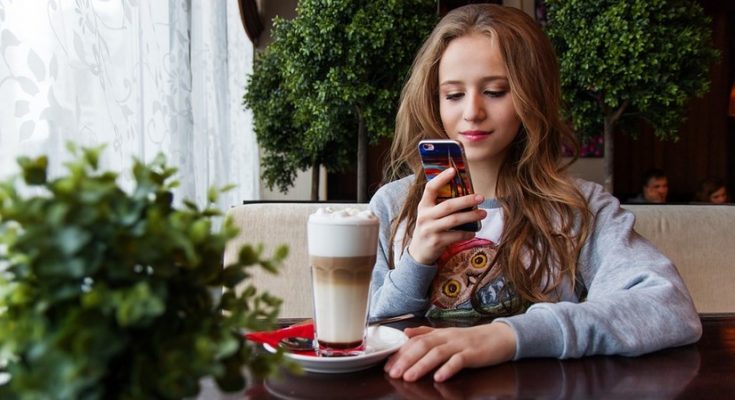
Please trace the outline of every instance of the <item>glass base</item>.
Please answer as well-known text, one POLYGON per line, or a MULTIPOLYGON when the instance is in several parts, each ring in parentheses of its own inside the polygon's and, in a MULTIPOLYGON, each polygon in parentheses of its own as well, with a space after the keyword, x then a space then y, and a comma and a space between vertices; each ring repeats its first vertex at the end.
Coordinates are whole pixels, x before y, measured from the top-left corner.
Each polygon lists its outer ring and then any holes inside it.
POLYGON ((320 357, 352 357, 362 355, 365 353, 365 348, 364 341, 360 342, 346 343, 329 343, 316 340, 316 354, 320 357))

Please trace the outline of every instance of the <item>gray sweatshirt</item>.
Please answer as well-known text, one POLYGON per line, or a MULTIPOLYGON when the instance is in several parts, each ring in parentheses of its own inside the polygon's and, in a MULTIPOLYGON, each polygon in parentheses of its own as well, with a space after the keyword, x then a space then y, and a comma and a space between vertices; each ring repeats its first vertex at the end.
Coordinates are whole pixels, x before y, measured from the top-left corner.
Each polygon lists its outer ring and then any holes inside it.
MULTIPOLYGON (((553 303, 536 303, 524 313, 494 320, 508 324, 514 330, 517 339, 516 358, 539 357, 574 358, 594 354, 614 354, 633 356, 662 349, 696 342, 701 335, 701 323, 689 294, 674 265, 651 244, 633 229, 635 218, 632 213, 621 208, 617 199, 605 192, 599 184, 578 180, 576 184, 587 201, 593 217, 593 228, 578 258, 579 283, 587 289, 586 297, 581 299, 569 282, 562 282, 558 289, 560 301, 553 303)), ((424 313, 430 309, 430 289, 438 266, 420 264, 399 247, 404 233, 400 231, 393 245, 389 243, 391 221, 398 215, 413 180, 411 176, 384 185, 371 199, 370 208, 378 217, 381 223, 378 253, 370 290, 370 317, 383 317, 411 312, 424 313), (388 253, 393 251, 396 269, 389 269, 388 253)), ((495 224, 489 220, 493 214, 489 212, 483 226, 495 224)))

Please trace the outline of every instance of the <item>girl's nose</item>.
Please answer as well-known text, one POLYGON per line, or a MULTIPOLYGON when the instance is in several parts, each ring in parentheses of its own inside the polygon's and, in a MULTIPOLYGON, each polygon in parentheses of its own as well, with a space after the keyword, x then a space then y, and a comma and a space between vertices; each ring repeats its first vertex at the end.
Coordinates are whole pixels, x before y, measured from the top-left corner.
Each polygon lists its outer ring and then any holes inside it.
POLYGON ((463 119, 467 121, 478 121, 484 119, 486 115, 482 98, 478 95, 471 95, 467 97, 467 101, 465 107, 463 119))

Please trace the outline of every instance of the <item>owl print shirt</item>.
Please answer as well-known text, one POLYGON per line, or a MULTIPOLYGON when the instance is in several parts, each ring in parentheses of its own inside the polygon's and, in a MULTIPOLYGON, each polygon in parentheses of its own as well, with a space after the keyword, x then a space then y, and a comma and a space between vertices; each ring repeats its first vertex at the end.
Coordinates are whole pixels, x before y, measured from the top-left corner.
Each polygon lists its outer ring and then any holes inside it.
POLYGON ((459 242, 449 246, 436 262, 437 273, 431 283, 429 297, 430 306, 425 316, 432 318, 458 318, 481 317, 504 315, 508 307, 519 300, 507 285, 500 271, 500 264, 493 263, 503 228, 503 211, 495 200, 491 199, 482 203, 479 207, 486 210, 487 216, 483 220, 481 229, 474 238, 463 242, 459 242))
MULTIPOLYGON (((634 231, 635 215, 621 207, 619 202, 598 184, 581 180, 573 181, 586 200, 593 219, 590 233, 579 255, 577 265, 578 279, 577 288, 583 287, 587 295, 582 298, 569 282, 559 282, 558 302, 533 304, 520 314, 494 319, 510 326, 516 335, 516 359, 531 357, 552 357, 565 358, 596 354, 617 354, 630 356, 695 342, 701 336, 701 323, 687 290, 673 264, 650 243, 634 231)), ((385 317, 412 312, 430 317, 455 320, 470 319, 480 312, 484 315, 501 314, 500 304, 518 300, 513 292, 508 289, 497 265, 491 265, 503 228, 502 210, 491 201, 482 205, 488 212, 481 229, 473 239, 450 246, 433 266, 417 263, 401 245, 406 228, 399 226, 394 243, 389 243, 391 223, 398 215, 414 178, 410 176, 382 186, 371 200, 369 207, 380 220, 379 246, 370 289, 370 317, 385 317), (388 266, 392 251, 394 267, 388 266), (471 287, 477 288, 473 297, 471 287)))

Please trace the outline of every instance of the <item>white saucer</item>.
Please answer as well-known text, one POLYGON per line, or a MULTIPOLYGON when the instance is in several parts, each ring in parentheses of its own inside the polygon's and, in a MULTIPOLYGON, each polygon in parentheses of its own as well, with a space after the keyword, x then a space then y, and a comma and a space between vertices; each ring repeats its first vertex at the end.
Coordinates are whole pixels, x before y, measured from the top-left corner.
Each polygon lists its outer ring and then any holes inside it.
MULTIPOLYGON (((344 373, 357 371, 365 369, 377 364, 399 349, 401 345, 407 341, 407 336, 400 330, 385 326, 368 327, 367 338, 367 344, 365 354, 351 357, 336 357, 332 358, 326 357, 307 356, 289 353, 284 353, 284 356, 300 364, 305 371, 317 373, 344 373)), ((271 353, 277 351, 271 346, 264 343, 264 348, 271 353)))

